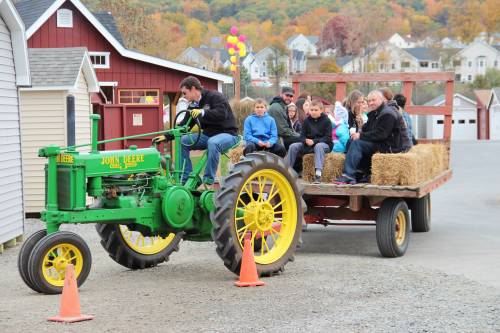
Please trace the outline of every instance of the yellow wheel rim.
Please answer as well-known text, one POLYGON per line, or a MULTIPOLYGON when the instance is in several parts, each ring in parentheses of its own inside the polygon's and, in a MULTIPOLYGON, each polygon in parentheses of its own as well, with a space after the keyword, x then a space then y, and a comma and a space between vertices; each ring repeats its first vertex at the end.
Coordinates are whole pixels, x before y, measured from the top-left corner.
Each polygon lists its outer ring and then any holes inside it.
POLYGON ((399 211, 397 215, 395 229, 396 227, 396 232, 395 236, 397 245, 400 246, 404 243, 406 235, 406 217, 403 211, 399 211))
POLYGON ((271 264, 283 257, 292 244, 297 226, 297 204, 294 191, 287 178, 277 171, 270 169, 262 169, 252 174, 243 185, 239 193, 235 207, 234 224, 239 243, 242 249, 246 233, 251 233, 251 244, 253 249, 256 239, 260 238, 260 247, 254 251, 255 262, 259 264, 271 264))
POLYGON ((146 255, 151 255, 156 254, 160 252, 170 245, 176 234, 170 233, 167 237, 163 238, 158 236, 150 237, 143 236, 140 232, 134 231, 130 231, 126 225, 120 225, 120 230, 122 237, 128 246, 133 250, 138 253, 146 255))
POLYGON ((67 243, 62 243, 54 246, 46 252, 43 259, 42 266, 42 273, 45 280, 50 284, 54 286, 63 287, 66 269, 68 264, 74 264, 75 277, 78 277, 82 271, 84 259, 80 250, 75 245, 67 243))

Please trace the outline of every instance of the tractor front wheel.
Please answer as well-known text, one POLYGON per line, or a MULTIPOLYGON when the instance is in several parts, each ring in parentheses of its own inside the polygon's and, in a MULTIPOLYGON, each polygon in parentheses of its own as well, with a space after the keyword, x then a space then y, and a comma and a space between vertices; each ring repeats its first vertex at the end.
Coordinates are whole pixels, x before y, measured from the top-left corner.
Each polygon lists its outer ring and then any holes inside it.
POLYGON ((225 179, 216 195, 215 202, 216 210, 210 215, 213 225, 212 236, 217 246, 216 251, 223 261, 225 266, 231 271, 238 275, 241 265, 244 240, 248 233, 251 237, 251 243, 258 272, 262 275, 271 275, 283 271, 286 264, 292 260, 301 232, 302 210, 301 194, 297 185, 297 174, 285 164, 284 160, 275 155, 268 153, 254 153, 247 155, 244 159, 237 163, 225 179))
POLYGON ((74 264, 75 275, 78 286, 82 285, 88 276, 91 266, 91 255, 90 250, 84 240, 78 235, 74 233, 65 231, 60 231, 45 236, 38 241, 34 247, 29 257, 28 264, 28 271, 29 279, 34 286, 33 290, 46 294, 56 294, 61 293, 63 288, 67 264, 74 264))
POLYGON ((45 229, 42 230, 38 230, 30 236, 24 241, 19 253, 18 258, 18 269, 21 277, 25 284, 35 291, 40 292, 35 285, 31 280, 29 276, 28 267, 29 256, 30 256, 34 248, 39 241, 47 234, 45 229))
POLYGON ((182 233, 175 234, 171 233, 167 237, 163 238, 159 236, 148 237, 144 236, 138 231, 131 231, 125 225, 107 224, 97 224, 96 229, 101 238, 101 244, 113 260, 121 265, 130 269, 143 269, 156 266, 161 263, 167 261, 172 252, 179 250, 179 244, 182 239, 182 233))

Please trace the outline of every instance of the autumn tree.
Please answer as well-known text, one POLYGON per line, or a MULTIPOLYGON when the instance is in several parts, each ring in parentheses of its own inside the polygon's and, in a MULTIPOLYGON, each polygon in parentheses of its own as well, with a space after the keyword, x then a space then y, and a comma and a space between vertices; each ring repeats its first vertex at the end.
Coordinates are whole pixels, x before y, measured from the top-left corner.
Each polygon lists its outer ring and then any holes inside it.
POLYGON ((337 64, 334 58, 327 58, 321 62, 319 68, 319 72, 324 73, 338 73, 342 72, 342 70, 337 64))
POLYGON ((154 36, 152 32, 153 28, 151 22, 142 5, 136 1, 118 0, 101 0, 99 4, 100 9, 110 12, 113 16, 121 34, 128 48, 143 49, 154 42, 154 36))
POLYGON ((500 31, 500 0, 486 0, 480 5, 481 21, 487 33, 491 36, 492 33, 500 31))
POLYGON ((484 29, 483 25, 478 18, 481 8, 479 1, 475 0, 469 0, 459 4, 457 4, 451 8, 450 12, 449 25, 452 33, 466 43, 473 41, 484 29))
POLYGON ((358 35, 353 28, 354 27, 352 19, 347 16, 338 15, 326 23, 321 33, 319 43, 320 51, 324 51, 328 49, 336 49, 339 56, 342 56, 359 53, 359 44, 357 43, 358 35))

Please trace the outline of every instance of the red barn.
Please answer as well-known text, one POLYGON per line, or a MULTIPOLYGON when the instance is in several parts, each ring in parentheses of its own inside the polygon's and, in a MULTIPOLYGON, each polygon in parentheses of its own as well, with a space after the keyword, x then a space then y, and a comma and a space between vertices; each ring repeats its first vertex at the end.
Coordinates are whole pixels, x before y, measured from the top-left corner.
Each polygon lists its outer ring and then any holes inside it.
MULTIPOLYGON (((104 119, 102 138, 130 135, 163 129, 163 104, 175 105, 178 97, 179 83, 186 75, 193 75, 199 78, 205 88, 221 90, 222 83, 232 83, 231 77, 147 55, 126 48, 112 16, 108 13, 93 13, 78 0, 24 0, 15 5, 26 26, 26 35, 29 48, 87 47, 98 78, 101 92, 93 98, 95 112, 102 112, 104 119), (117 120, 122 126, 116 125, 117 120)), ((145 141, 129 140, 125 145, 135 144, 144 145, 145 141)), ((119 148, 118 144, 110 144, 106 148, 119 148)))

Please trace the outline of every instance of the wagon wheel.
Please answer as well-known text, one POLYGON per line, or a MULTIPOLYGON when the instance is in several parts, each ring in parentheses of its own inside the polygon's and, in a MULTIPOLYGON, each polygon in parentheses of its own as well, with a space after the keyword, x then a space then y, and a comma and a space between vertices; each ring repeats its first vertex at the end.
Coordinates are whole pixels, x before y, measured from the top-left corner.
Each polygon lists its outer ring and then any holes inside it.
POLYGON ((212 235, 217 247, 217 253, 223 260, 226 267, 238 275, 241 264, 244 239, 247 233, 251 233, 251 241, 258 272, 264 275, 270 275, 283 271, 287 262, 292 260, 301 232, 302 210, 301 194, 297 186, 296 174, 290 167, 286 166, 283 160, 275 155, 264 153, 254 153, 248 155, 234 166, 230 173, 224 180, 215 200, 216 209, 211 215, 213 226, 212 235), (258 193, 256 200, 252 192, 258 193))
MULTIPOLYGON (((179 116, 185 113, 187 114, 186 116, 190 117, 190 118, 186 124, 189 122, 190 124, 193 120, 194 121, 196 127, 197 125, 199 130, 198 130, 197 134, 194 139, 190 140, 191 142, 187 144, 181 143, 182 145, 186 147, 190 147, 196 145, 199 141, 201 137, 201 124, 199 118, 192 118, 189 110, 185 110, 178 112, 174 120, 174 128, 177 128, 177 121, 179 116)), ((185 121, 183 119, 181 122, 185 121)))
POLYGON ((413 232, 426 232, 430 231, 431 225, 431 201, 430 194, 428 194, 422 198, 414 199, 411 203, 411 223, 413 232))
POLYGON ((31 235, 24 241, 19 253, 18 258, 18 268, 20 275, 22 279, 31 289, 35 291, 40 292, 31 280, 29 276, 28 265, 29 257, 33 250, 35 246, 42 238, 46 236, 46 230, 39 230, 31 235))
POLYGON ((121 265, 131 269, 143 269, 156 266, 161 263, 167 261, 172 252, 179 250, 179 244, 182 239, 182 233, 174 234, 173 232, 164 238, 157 236, 148 237, 143 235, 139 232, 129 230, 127 226, 123 225, 109 224, 97 224, 96 229, 101 238, 101 244, 113 260, 121 265))
POLYGON ((388 198, 383 201, 377 216, 376 227, 376 233, 377 243, 380 253, 385 257, 398 257, 404 255, 409 243, 409 239, 410 221, 408 208, 404 200, 395 198, 388 198))
POLYGON ((33 283, 36 291, 47 294, 56 294, 61 293, 63 288, 66 269, 67 264, 73 264, 75 269, 75 275, 78 286, 82 285, 88 276, 91 266, 91 253, 86 243, 81 237, 74 233, 65 231, 50 234, 45 236, 37 242, 29 257, 28 264, 28 272, 30 281, 33 283))

